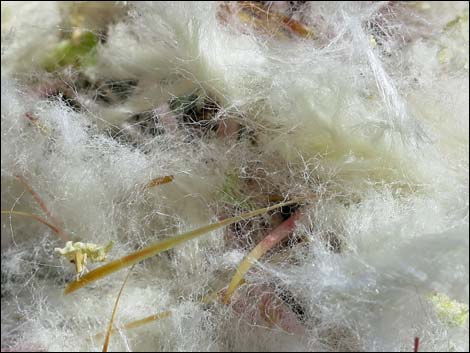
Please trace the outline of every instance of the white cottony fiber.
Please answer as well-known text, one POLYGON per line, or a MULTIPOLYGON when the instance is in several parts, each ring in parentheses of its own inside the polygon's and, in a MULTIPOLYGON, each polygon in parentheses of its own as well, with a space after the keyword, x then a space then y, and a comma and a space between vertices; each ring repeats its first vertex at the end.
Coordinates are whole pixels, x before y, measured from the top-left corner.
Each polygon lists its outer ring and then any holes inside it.
POLYGON ((412 351, 417 337, 420 351, 468 351, 469 256, 469 9, 468 2, 133 2, 17 2, 2 2, 1 85, 1 260, 1 351, 100 351, 115 302, 128 268, 65 295, 64 288, 76 278, 77 260, 92 270, 104 264, 62 256, 54 248, 64 248, 66 240, 101 246, 115 242, 106 260, 118 259, 148 245, 235 215, 304 196, 295 206, 300 217, 288 237, 255 260, 228 304, 221 298, 243 259, 274 229, 298 214, 286 207, 218 229, 135 264, 118 304, 109 351, 412 351), (132 329, 124 325, 157 313, 163 316, 132 329))

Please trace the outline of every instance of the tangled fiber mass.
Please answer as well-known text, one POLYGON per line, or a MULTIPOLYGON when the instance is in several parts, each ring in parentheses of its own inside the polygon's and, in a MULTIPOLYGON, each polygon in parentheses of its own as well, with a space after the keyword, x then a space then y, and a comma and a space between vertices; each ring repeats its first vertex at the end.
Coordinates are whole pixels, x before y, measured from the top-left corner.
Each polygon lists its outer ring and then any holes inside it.
POLYGON ((1 351, 312 351, 412 351, 464 351, 469 349, 468 303, 469 299, 469 2, 304 2, 130 2, 8 2, 1 3, 1 315, 1 351))

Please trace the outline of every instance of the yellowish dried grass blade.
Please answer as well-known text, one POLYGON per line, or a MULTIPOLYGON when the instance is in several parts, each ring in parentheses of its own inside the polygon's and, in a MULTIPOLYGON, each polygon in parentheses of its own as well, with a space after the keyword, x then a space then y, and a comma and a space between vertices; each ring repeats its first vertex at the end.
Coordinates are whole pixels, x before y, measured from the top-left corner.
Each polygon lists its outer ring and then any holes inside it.
POLYGON ((171 316, 172 312, 170 311, 166 311, 161 313, 151 315, 142 319, 136 320, 131 322, 127 324, 122 328, 126 329, 131 329, 139 327, 151 322, 165 318, 171 316))
POLYGON ((133 267, 131 267, 124 280, 116 298, 111 317, 108 327, 103 345, 102 352, 107 352, 110 338, 113 324, 118 305, 123 289, 124 288, 126 284, 130 274, 132 271, 133 267))
MULTIPOLYGON (((132 321, 128 323, 121 327, 121 329, 133 329, 147 324, 164 318, 170 317, 173 313, 170 311, 165 311, 163 312, 148 316, 144 318, 132 321)), ((221 291, 219 290, 210 293, 201 299, 200 304, 209 304, 217 300, 220 296, 221 291)), ((105 333, 99 333, 95 335, 95 339, 99 339, 103 337, 105 333)), ((118 329, 112 329, 111 334, 115 333, 118 329)), ((241 285, 246 281, 242 280, 237 287, 241 285)))
POLYGON ((300 216, 299 212, 296 212, 271 232, 248 254, 240 264, 228 287, 227 291, 225 293, 223 301, 226 305, 230 300, 231 296, 233 293, 243 280, 245 274, 247 273, 254 263, 268 251, 278 244, 290 234, 291 234, 295 226, 295 222, 300 216))
MULTIPOLYGON (((144 318, 137 320, 132 321, 124 325, 121 329, 133 329, 144 325, 164 318, 170 317, 172 313, 171 311, 167 311, 163 312, 148 316, 144 318)), ((99 333, 94 337, 97 339, 101 338, 104 334, 103 333, 99 333)), ((117 330, 112 328, 111 333, 111 334, 115 333, 117 330)))
MULTIPOLYGON (((202 298, 200 302, 203 304, 209 304, 217 300, 221 297, 223 293, 223 289, 219 289, 221 290, 214 291, 208 294, 202 298)), ((244 279, 243 279, 237 284, 237 288, 246 282, 245 281, 244 279)))
POLYGON ((149 246, 116 260, 110 262, 105 265, 95 269, 86 274, 77 281, 71 282, 65 289, 64 293, 69 294, 95 281, 105 277, 124 268, 144 260, 155 255, 173 248, 178 245, 187 241, 228 225, 238 222, 245 219, 257 216, 278 208, 305 200, 305 198, 301 198, 281 203, 268 207, 245 213, 241 215, 223 220, 214 224, 210 224, 194 230, 164 240, 149 246))

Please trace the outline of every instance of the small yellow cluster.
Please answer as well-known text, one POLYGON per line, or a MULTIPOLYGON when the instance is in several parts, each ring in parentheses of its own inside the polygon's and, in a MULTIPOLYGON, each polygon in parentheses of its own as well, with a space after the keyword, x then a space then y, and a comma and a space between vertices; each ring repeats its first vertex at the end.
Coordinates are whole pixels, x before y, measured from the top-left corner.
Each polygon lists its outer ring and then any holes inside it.
POLYGON ((65 248, 55 248, 54 250, 62 255, 66 256, 70 261, 75 264, 77 275, 77 280, 79 280, 81 276, 87 269, 86 266, 88 258, 93 262, 105 262, 107 255, 115 243, 112 241, 105 246, 100 246, 96 244, 92 243, 87 243, 67 241, 65 248))

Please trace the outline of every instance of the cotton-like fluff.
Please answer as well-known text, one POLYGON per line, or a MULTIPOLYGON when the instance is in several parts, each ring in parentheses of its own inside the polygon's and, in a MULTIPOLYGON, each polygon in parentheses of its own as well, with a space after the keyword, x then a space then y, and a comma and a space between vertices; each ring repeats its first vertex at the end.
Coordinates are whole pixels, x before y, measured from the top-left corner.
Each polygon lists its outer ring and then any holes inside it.
MULTIPOLYGON (((59 2, 2 2, 2 341, 2 350, 71 351, 100 350, 126 269, 65 296, 62 289, 76 278, 75 266, 53 249, 65 247, 64 238, 102 246, 114 241, 108 260, 119 258, 151 244, 218 221, 282 201, 306 197, 296 205, 234 223, 135 264, 117 308, 109 350, 144 351, 200 350, 207 351, 391 351, 412 350, 416 336, 420 351, 468 350, 468 102, 468 3, 460 2, 59 2), (227 305, 221 298, 244 258, 266 236, 297 213, 299 218, 289 237, 254 262, 227 305), (135 325, 145 317, 148 323, 135 325)), ((90 270, 103 264, 87 262, 90 270)))

